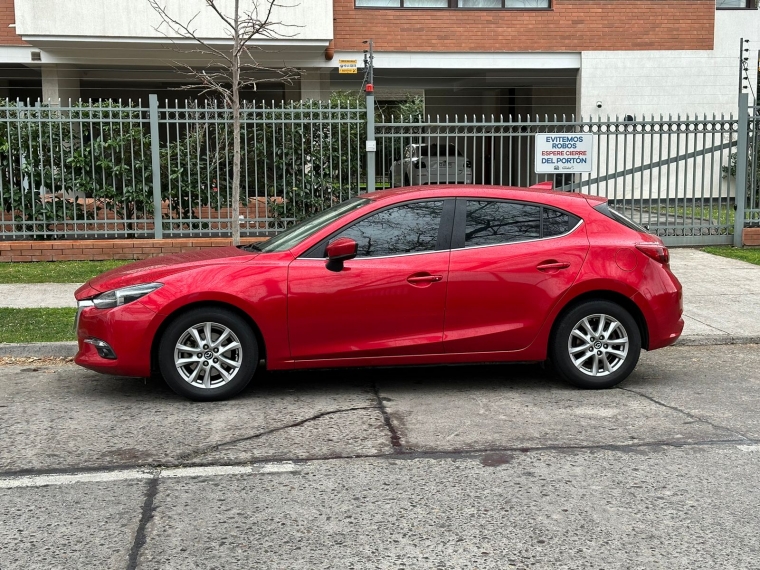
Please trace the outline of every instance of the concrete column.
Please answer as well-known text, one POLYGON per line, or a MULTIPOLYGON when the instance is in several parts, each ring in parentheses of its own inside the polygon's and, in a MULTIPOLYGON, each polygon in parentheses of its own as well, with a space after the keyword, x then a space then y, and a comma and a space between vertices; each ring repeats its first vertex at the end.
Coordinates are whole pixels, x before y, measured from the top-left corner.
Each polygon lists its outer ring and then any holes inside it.
POLYGON ((323 70, 315 69, 313 70, 307 70, 300 75, 301 91, 300 96, 302 100, 312 99, 325 101, 329 100, 330 94, 330 87, 329 70, 323 70))
POLYGON ((80 99, 80 73, 78 69, 69 66, 53 65, 45 65, 41 67, 42 85, 42 102, 57 106, 60 105, 64 107, 69 106, 69 100, 73 104, 80 99))

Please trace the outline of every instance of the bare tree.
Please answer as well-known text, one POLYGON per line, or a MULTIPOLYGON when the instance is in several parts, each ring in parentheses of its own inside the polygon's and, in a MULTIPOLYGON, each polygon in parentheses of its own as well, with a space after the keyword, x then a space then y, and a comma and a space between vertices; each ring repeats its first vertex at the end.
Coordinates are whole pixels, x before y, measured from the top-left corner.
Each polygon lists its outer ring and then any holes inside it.
POLYGON ((261 46, 252 45, 258 39, 273 39, 289 37, 281 31, 294 26, 273 20, 273 9, 285 6, 275 0, 235 0, 232 14, 225 13, 220 6, 220 0, 201 0, 208 9, 202 13, 212 13, 221 20, 225 33, 230 41, 230 46, 200 36, 193 24, 202 12, 198 12, 187 22, 181 22, 169 13, 165 5, 156 0, 147 0, 169 30, 156 28, 173 41, 175 50, 205 60, 201 66, 175 62, 175 66, 194 79, 197 84, 185 86, 192 89, 202 85, 204 95, 209 92, 219 94, 231 110, 233 126, 232 236, 234 246, 240 244, 240 226, 241 134, 240 90, 251 86, 255 91, 258 84, 265 82, 281 82, 290 83, 301 74, 293 67, 272 67, 260 64, 253 55, 253 50, 262 50, 261 46), (192 40, 190 48, 187 40, 192 40))

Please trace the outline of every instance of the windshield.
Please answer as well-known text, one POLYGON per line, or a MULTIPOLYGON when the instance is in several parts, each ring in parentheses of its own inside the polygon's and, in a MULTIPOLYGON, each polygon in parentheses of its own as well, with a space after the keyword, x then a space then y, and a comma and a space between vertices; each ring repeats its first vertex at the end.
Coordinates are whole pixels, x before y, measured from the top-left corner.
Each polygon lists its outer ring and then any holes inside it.
POLYGON ((353 198, 325 210, 314 216, 302 222, 295 225, 263 243, 255 244, 253 249, 266 253, 287 251, 305 239, 319 231, 345 214, 371 202, 367 199, 353 198))

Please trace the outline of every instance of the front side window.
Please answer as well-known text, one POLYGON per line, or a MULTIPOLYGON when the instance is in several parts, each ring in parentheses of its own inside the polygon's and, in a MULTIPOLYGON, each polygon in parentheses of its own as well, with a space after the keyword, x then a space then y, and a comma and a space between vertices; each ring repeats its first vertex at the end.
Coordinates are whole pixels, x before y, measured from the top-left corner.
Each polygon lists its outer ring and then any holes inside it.
POLYGON ((358 257, 373 257, 435 251, 437 245, 439 229, 443 208, 443 200, 439 201, 428 201, 406 204, 389 208, 369 216, 336 235, 333 239, 340 237, 350 237, 358 243, 358 257))
POLYGON ((549 9, 551 6, 550 0, 355 0, 355 6, 360 7, 389 8, 452 8, 475 9, 549 9))

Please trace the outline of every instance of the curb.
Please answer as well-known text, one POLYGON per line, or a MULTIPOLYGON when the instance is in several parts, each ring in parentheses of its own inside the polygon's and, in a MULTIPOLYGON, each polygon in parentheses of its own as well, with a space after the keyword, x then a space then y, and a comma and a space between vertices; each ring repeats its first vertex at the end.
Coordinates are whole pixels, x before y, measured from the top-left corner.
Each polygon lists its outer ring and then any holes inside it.
MULTIPOLYGON (((47 343, 0 343, 0 357, 38 357, 42 358, 51 357, 67 358, 74 357, 78 349, 78 342, 51 342, 47 343)), ((732 345, 760 344, 760 336, 705 335, 693 335, 680 338, 673 346, 678 347, 699 346, 732 345)))
POLYGON ((760 344, 760 336, 737 336, 725 334, 723 335, 690 335, 679 338, 673 346, 700 346, 725 345, 760 344))
POLYGON ((74 357, 78 349, 78 342, 48 342, 46 343, 4 343, 0 344, 0 357, 41 357, 39 358, 60 357, 65 358, 74 357))

